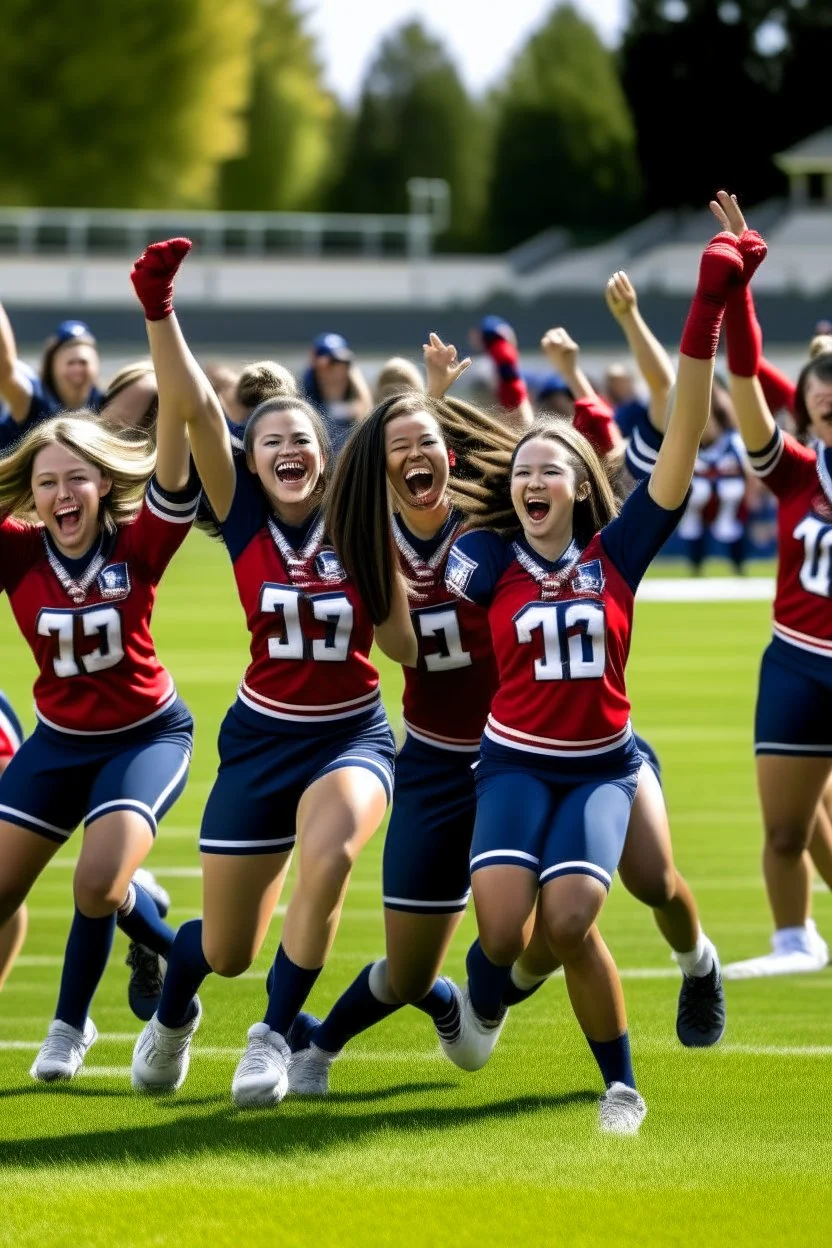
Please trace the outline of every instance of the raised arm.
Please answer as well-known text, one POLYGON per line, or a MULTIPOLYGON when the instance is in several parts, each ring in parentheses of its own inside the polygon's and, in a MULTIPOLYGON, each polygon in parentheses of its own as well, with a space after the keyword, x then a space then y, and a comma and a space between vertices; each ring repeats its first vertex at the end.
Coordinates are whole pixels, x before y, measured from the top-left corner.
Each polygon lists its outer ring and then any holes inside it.
POLYGON ((491 315, 485 317, 481 323, 479 333, 483 347, 496 367, 498 399, 504 411, 504 419, 517 433, 524 433, 534 422, 534 412, 528 394, 526 383, 521 374, 518 347, 515 333, 511 326, 499 317, 491 315))
POLYGON ((675 380, 675 374, 669 355, 650 329, 640 312, 635 288, 626 273, 618 271, 609 278, 605 290, 605 297, 608 308, 620 326, 650 393, 649 416, 651 424, 660 432, 664 431, 667 419, 669 396, 675 380))
POLYGON ((228 515, 233 497, 236 477, 227 425, 216 394, 188 348, 173 310, 173 280, 192 243, 186 239, 172 239, 150 245, 133 266, 131 280, 145 312, 147 334, 159 391, 159 409, 157 421, 157 477, 163 488, 174 490, 183 488, 189 477, 191 451, 202 483, 214 513, 220 521, 228 515))
POLYGON ((725 323, 729 386, 742 438, 748 451, 752 453, 764 449, 774 436, 776 427, 759 376, 762 353, 762 336, 751 297, 749 282, 767 253, 766 244, 757 232, 749 229, 735 197, 720 191, 710 207, 719 223, 734 236, 743 265, 741 280, 730 291, 726 310, 725 323))
POLYGON ((427 343, 423 344, 423 358, 426 375, 426 391, 430 398, 442 399, 451 387, 471 364, 471 358, 467 357, 460 361, 458 357, 457 348, 452 344, 445 344, 437 334, 431 332, 427 343))
POLYGON ((5 309, 0 303, 0 394, 7 405, 12 418, 19 423, 25 422, 30 410, 32 395, 31 389, 19 375, 16 343, 12 327, 5 309))
POLYGON ((742 280, 743 263, 736 237, 731 233, 723 232, 710 241, 701 258, 697 287, 683 331, 676 385, 667 428, 648 486, 649 494, 659 506, 667 510, 675 510, 681 506, 689 490, 701 437, 709 417, 714 366, 720 331, 730 290, 742 280))
POLYGON ((555 370, 560 373, 569 387, 575 400, 596 397, 596 392, 580 366, 579 361, 580 348, 563 326, 546 331, 541 341, 541 349, 555 370))

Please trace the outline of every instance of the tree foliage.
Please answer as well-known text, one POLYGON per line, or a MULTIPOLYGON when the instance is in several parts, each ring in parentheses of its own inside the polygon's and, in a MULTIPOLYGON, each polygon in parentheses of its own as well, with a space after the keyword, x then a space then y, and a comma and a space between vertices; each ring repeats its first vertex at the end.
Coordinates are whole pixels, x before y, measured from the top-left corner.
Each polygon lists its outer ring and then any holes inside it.
POLYGON ((333 197, 333 207, 343 211, 407 212, 409 205, 407 182, 412 176, 444 179, 450 186, 453 236, 457 242, 475 233, 482 206, 485 172, 485 140, 483 116, 467 94, 454 65, 440 41, 432 37, 418 21, 408 22, 384 39, 364 81, 357 111, 349 136, 343 170, 333 197))
POLYGON ((293 0, 259 0, 259 25, 253 46, 251 96, 245 116, 245 136, 242 155, 223 166, 219 199, 223 208, 245 210, 297 210, 317 206, 315 201, 328 166, 338 103, 322 86, 322 74, 312 38, 305 32, 303 18, 296 11, 293 0))
POLYGON ((239 151, 242 135, 239 114, 247 99, 249 47, 256 16, 256 0, 96 0, 81 6, 70 0, 5 0, 0 9, 0 151, 0 195, 7 203, 120 207, 209 204, 214 197, 217 163, 239 151))
POLYGON ((640 181, 633 124, 611 52, 602 44, 593 26, 569 6, 556 7, 518 55, 499 94, 493 166, 489 200, 491 226, 497 246, 509 246, 555 224, 581 231, 609 230, 630 222, 640 203, 640 181))

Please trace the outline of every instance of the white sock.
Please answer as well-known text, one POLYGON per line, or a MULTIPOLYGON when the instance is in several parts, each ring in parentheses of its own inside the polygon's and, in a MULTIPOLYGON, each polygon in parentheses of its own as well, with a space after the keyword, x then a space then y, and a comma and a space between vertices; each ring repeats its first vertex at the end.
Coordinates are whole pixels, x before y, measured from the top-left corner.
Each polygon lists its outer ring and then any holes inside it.
POLYGON ((396 1005, 400 1003, 389 987, 387 972, 387 961, 386 958, 377 961, 372 965, 368 978, 368 985, 373 996, 381 1003, 387 1005, 396 1005))
POLYGON ((717 960, 715 947, 700 929, 694 949, 688 953, 676 952, 673 955, 683 973, 689 976, 702 977, 710 973, 717 960))
POLYGON ((812 941, 814 924, 809 919, 805 925, 796 926, 777 929, 772 937, 772 944, 775 954, 785 954, 793 952, 801 952, 810 953, 812 949, 812 941))
POLYGON ((118 909, 117 913, 122 917, 126 917, 133 911, 136 900, 136 891, 132 880, 128 886, 127 893, 124 901, 118 909))
POLYGON ((526 971, 516 962, 511 966, 510 976, 511 980, 515 987, 522 991, 528 991, 548 979, 551 973, 540 975, 533 975, 526 971))

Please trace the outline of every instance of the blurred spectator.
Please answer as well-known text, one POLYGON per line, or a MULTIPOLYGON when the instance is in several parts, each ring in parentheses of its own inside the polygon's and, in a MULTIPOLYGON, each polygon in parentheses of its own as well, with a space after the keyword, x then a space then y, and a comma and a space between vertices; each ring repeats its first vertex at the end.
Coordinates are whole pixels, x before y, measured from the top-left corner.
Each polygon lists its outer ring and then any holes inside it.
POLYGON ((219 399, 224 411, 233 421, 241 423, 244 416, 236 411, 236 391, 240 374, 225 364, 213 362, 209 362, 202 365, 202 369, 212 386, 219 399))
POLYGON ((743 574, 747 557, 746 525, 747 517, 747 476, 745 454, 727 389, 716 378, 713 387, 710 418, 703 434, 695 466, 689 502, 678 528, 678 534, 693 572, 700 575, 706 555, 714 552, 713 544, 725 548, 736 572, 743 574))
POLYGON ((416 365, 404 357, 392 357, 382 366, 376 379, 373 391, 373 402, 376 406, 386 399, 408 390, 424 391, 423 375, 416 365))
POLYGON ((0 394, 7 407, 0 421, 0 450, 11 445, 29 427, 64 410, 71 411, 84 407, 97 411, 104 394, 97 386, 100 364, 95 339, 89 327, 83 322, 74 319, 62 322, 44 346, 40 368, 37 373, 19 360, 13 330, 4 309, 0 306, 0 394))
POLYGON ((608 366, 604 375, 603 392, 614 411, 637 398, 634 375, 630 367, 622 362, 616 362, 608 366))
POLYGON ((158 411, 158 392, 154 370, 151 360, 142 360, 123 367, 113 376, 101 401, 99 409, 103 420, 115 428, 134 428, 149 432, 154 430, 158 411))
POLYGON ((300 391, 324 416, 334 455, 339 453, 356 423, 366 418, 372 408, 372 396, 363 375, 355 364, 353 353, 344 337, 334 332, 319 334, 312 344, 309 367, 304 374, 300 391))
POLYGON ((292 372, 280 363, 270 360, 265 360, 246 365, 240 374, 233 392, 232 399, 234 411, 226 413, 240 424, 244 424, 254 409, 267 399, 280 396, 298 395, 298 384, 292 372))
POLYGON ((535 407, 538 412, 565 417, 571 421, 574 417, 574 399, 570 388, 565 380, 559 373, 553 372, 544 376, 537 386, 535 407))

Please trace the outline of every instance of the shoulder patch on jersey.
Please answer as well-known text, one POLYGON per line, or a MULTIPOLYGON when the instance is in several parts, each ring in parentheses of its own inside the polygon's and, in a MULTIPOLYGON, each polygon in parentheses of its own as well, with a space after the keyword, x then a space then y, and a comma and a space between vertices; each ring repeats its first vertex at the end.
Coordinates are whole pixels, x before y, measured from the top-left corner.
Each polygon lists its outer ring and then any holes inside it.
POLYGON ((577 566, 575 575, 571 583, 572 590, 577 593, 592 593, 601 594, 605 586, 605 579, 600 558, 577 566))
POLYGON ((460 595, 465 595, 467 589, 473 575, 478 567, 478 563, 457 549, 453 547, 449 554, 446 566, 445 579, 447 585, 460 595))
POLYGON ((321 580, 330 583, 337 583, 346 580, 346 573, 336 553, 330 550, 322 550, 315 556, 315 569, 321 580))
POLYGON ((122 562, 105 566, 97 577, 98 587, 102 597, 107 599, 122 598, 128 595, 131 587, 128 567, 126 563, 122 562))

